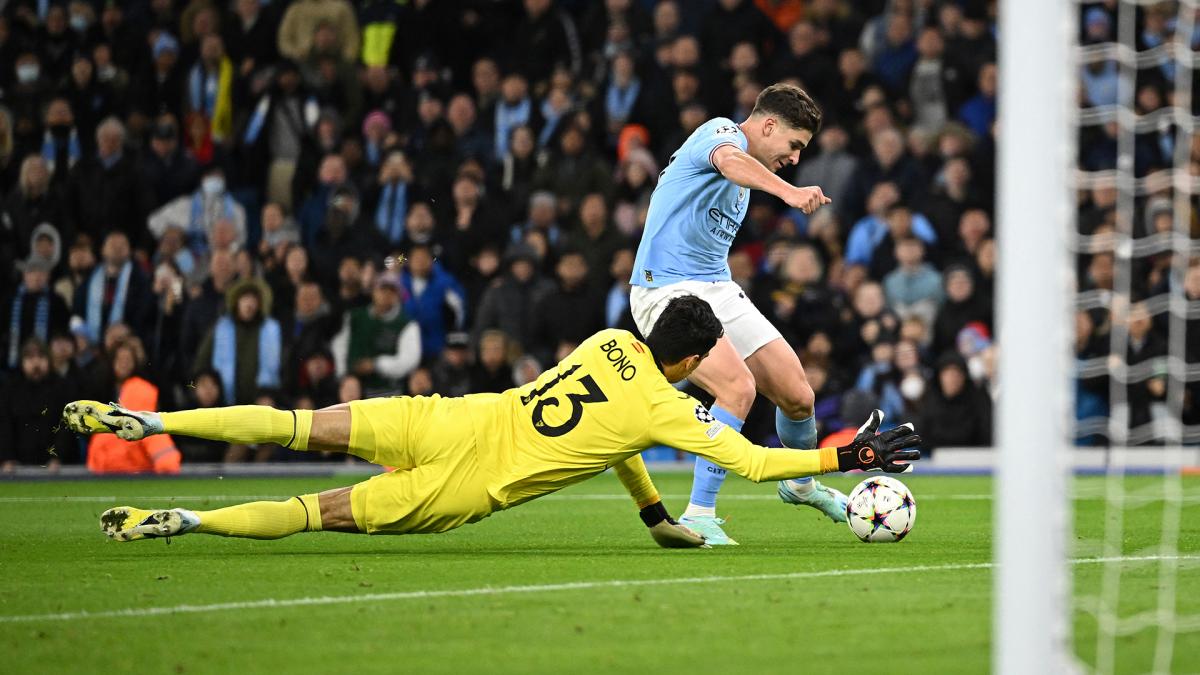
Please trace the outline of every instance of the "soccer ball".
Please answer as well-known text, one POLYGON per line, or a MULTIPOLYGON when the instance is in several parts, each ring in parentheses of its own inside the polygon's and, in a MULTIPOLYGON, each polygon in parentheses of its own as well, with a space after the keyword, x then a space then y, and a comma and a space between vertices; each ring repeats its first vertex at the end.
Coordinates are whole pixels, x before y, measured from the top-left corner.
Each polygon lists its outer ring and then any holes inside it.
POLYGON ((885 476, 866 478, 854 488, 848 497, 847 512, 849 528, 861 540, 868 543, 898 542, 911 531, 916 519, 916 503, 909 489, 901 481, 885 476))

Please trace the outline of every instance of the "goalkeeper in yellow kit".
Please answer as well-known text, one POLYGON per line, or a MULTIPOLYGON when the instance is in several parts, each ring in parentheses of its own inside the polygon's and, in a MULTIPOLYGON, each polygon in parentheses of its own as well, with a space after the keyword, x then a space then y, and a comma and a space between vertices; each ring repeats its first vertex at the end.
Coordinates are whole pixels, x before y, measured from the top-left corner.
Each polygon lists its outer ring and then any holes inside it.
POLYGON ((918 455, 919 438, 908 424, 876 436, 882 413, 876 412, 849 446, 809 450, 758 447, 714 418, 702 404, 671 386, 693 372, 722 334, 722 326, 706 302, 691 295, 671 300, 644 344, 625 330, 601 330, 532 383, 498 394, 477 394, 459 398, 397 397, 369 399, 315 411, 246 406, 158 413, 127 410, 119 405, 79 400, 64 407, 64 420, 79 433, 114 433, 128 441, 163 432, 245 444, 275 443, 294 450, 339 451, 398 468, 357 484, 278 502, 253 502, 210 511, 148 510, 124 506, 109 509, 100 517, 103 532, 119 541, 197 533, 265 539, 281 538, 298 532, 328 530, 374 534, 438 533, 453 529, 566 487, 613 468, 637 504, 654 540, 666 547, 702 546, 704 539, 674 521, 666 511, 638 453, 656 444, 683 448, 754 481, 771 481, 851 469, 903 471, 918 455))

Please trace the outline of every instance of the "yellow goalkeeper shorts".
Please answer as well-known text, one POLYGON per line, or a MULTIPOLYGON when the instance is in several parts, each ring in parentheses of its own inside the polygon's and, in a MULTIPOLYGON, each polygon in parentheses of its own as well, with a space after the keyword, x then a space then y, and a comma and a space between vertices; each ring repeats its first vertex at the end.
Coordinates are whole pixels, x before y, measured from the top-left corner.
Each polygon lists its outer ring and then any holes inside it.
POLYGON ((388 397, 351 402, 350 453, 376 463, 397 468, 355 485, 351 493, 352 514, 359 529, 371 534, 435 533, 446 531, 485 518, 499 508, 487 491, 486 478, 477 461, 476 437, 462 399, 435 397, 388 397))

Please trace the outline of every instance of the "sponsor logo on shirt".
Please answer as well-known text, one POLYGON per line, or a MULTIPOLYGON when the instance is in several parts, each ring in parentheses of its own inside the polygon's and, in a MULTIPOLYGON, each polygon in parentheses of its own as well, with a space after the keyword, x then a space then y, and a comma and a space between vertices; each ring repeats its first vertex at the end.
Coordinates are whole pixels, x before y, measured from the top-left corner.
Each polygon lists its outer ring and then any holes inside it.
POLYGON ((653 276, 652 271, 648 270, 644 270, 644 274, 645 280, 649 283, 653 283, 654 279, 653 276))
POLYGON ((715 207, 711 207, 707 213, 709 220, 715 224, 710 227, 710 234, 726 243, 732 243, 741 225, 738 221, 725 214, 715 207))

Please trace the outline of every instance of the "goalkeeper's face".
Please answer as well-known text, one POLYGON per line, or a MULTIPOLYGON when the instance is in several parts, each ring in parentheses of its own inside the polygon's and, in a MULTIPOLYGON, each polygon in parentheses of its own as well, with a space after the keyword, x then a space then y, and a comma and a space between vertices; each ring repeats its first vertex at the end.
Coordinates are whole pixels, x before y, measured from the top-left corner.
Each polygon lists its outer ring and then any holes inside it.
POLYGON ((691 355, 674 364, 663 364, 663 373, 669 382, 674 383, 680 382, 691 375, 710 354, 707 352, 701 355, 691 355))

